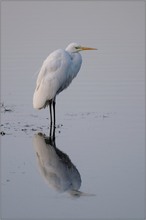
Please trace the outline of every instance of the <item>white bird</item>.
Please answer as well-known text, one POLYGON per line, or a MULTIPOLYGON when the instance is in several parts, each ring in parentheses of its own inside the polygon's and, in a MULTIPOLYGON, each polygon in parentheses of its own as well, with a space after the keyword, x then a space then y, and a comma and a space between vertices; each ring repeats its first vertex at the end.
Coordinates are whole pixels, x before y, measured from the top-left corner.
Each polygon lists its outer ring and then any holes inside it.
POLYGON ((50 111, 50 123, 52 127, 53 118, 54 114, 54 127, 55 125, 55 111, 56 95, 57 95, 62 91, 67 88, 72 81, 76 76, 80 69, 82 62, 82 58, 79 52, 85 50, 96 50, 96 48, 92 48, 86 47, 81 46, 76 43, 70 43, 65 50, 63 49, 59 49, 53 52, 47 57, 45 61, 44 61, 37 78, 36 87, 33 97, 33 107, 36 109, 40 109, 44 108, 49 105, 50 111), (52 107, 53 108, 53 116, 52 114, 52 107))

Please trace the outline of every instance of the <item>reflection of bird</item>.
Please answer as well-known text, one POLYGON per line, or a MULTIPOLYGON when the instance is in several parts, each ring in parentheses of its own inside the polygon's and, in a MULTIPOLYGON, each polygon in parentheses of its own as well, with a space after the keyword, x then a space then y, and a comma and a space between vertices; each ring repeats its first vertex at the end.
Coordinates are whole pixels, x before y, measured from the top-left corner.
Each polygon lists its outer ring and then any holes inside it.
POLYGON ((77 169, 73 164, 67 154, 64 153, 57 148, 56 149, 55 140, 50 138, 45 135, 41 134, 43 133, 39 133, 34 135, 33 142, 35 148, 37 159, 37 160, 41 175, 42 175, 50 187, 52 187, 56 190, 60 192, 64 192, 66 191, 70 194, 76 196, 84 195, 84 193, 80 192, 79 189, 81 185, 81 178, 79 173, 77 169))
POLYGON ((73 79, 76 76, 80 69, 82 62, 82 58, 79 52, 79 51, 86 50, 96 50, 95 48, 83 47, 79 45, 76 43, 72 43, 68 45, 68 46, 65 50, 61 49, 59 49, 50 54, 44 62, 39 73, 37 80, 36 87, 33 98, 33 107, 36 109, 40 109, 44 108, 49 105, 50 111, 50 123, 51 125, 53 121, 52 110, 53 107, 54 123, 54 127, 55 125, 55 103, 56 95, 60 93, 62 91, 67 88, 73 79))
POLYGON ((94 194, 85 193, 80 191, 79 190, 79 189, 81 185, 81 177, 79 172, 75 166, 71 161, 68 155, 64 153, 56 147, 55 140, 55 135, 53 138, 41 133, 39 133, 34 135, 33 142, 36 154, 39 169, 41 174, 44 178, 48 185, 56 190, 56 191, 61 192, 68 192, 71 196, 75 197, 84 196, 94 196, 94 194))

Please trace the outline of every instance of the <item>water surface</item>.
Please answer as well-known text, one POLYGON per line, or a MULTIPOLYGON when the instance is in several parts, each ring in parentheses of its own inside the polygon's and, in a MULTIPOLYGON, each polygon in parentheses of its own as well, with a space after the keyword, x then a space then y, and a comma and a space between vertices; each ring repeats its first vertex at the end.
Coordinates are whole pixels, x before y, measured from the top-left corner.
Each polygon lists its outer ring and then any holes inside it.
POLYGON ((145 88, 144 32, 144 5, 142 1, 114 2, 70 2, 42 2, 14 2, 4 1, 2 5, 2 62, 1 85, 2 89, 1 102, 1 219, 8 219, 109 219, 144 219, 145 214, 145 88), (37 72, 48 53, 57 48, 64 47, 72 41, 76 41, 86 46, 98 47, 98 51, 82 53, 83 63, 80 73, 69 88, 57 97, 57 123, 55 144, 49 140, 49 109, 37 111, 32 108, 32 97, 35 86, 37 72), (60 19, 51 20, 57 9, 60 19), (78 21, 74 20, 72 14, 74 10, 78 21), (64 12, 59 14, 60 9, 64 12))

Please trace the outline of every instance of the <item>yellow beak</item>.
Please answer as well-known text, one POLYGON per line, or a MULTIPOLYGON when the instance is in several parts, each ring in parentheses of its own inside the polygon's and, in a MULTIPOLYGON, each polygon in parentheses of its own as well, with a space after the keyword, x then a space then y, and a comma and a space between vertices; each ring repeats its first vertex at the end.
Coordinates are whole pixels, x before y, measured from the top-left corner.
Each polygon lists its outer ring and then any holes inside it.
POLYGON ((81 50, 98 50, 96 48, 84 47, 80 47, 81 50))

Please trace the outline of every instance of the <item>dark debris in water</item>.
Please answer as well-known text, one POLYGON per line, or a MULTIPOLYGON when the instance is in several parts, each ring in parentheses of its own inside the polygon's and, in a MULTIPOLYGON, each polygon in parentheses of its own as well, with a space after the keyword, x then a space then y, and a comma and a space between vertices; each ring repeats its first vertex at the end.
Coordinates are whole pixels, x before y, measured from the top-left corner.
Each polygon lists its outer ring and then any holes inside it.
POLYGON ((84 119, 88 117, 89 119, 89 117, 91 118, 102 119, 109 118, 116 113, 110 112, 103 113, 93 112, 83 112, 79 113, 78 114, 76 113, 67 113, 66 116, 71 119, 73 118, 74 119, 84 119))
POLYGON ((63 126, 63 124, 59 124, 55 127, 58 128, 64 127, 63 126))
POLYGON ((6 134, 3 130, 2 132, 1 130, 0 135, 4 136, 6 134))
MULTIPOLYGON (((17 113, 15 110, 14 114, 16 115, 10 114, 11 115, 6 115, 4 118, 5 121, 2 121, 1 126, 0 124, 1 130, 0 134, 1 136, 8 135, 13 135, 15 136, 23 134, 32 136, 33 132, 41 132, 45 130, 48 130, 49 118, 46 123, 41 121, 41 118, 39 121, 34 119, 29 121, 30 118, 28 117, 22 119, 23 120, 22 122, 19 113, 17 118, 17 113)), ((114 112, 110 112, 106 111, 108 112, 85 112, 73 113, 69 113, 65 114, 65 120, 82 120, 91 119, 91 121, 96 120, 108 120, 108 118, 112 118, 116 113, 114 112)), ((59 135, 61 133, 63 128, 63 123, 62 125, 61 123, 56 125, 56 131, 59 135)), ((4 104, 1 104, 1 108, 3 108, 5 112, 13 109, 9 109, 6 105, 5 107, 4 104)), ((33 115, 32 114, 28 116, 34 117, 38 117, 39 116, 33 115)))
MULTIPOLYGON (((2 130, 1 130, 0 134, 1 136, 8 135, 12 135, 16 136, 16 133, 20 135, 22 132, 26 135, 32 135, 34 131, 35 132, 39 132, 38 131, 42 132, 42 131, 47 129, 48 131, 49 127, 48 126, 42 125, 39 126, 37 125, 25 123, 23 124, 20 121, 11 123, 7 122, 3 123, 0 125, 2 130)), ((56 127, 56 132, 61 133, 61 129, 63 126, 63 124, 58 124, 56 127)))
POLYGON ((2 111, 2 112, 6 113, 7 112, 13 112, 12 108, 10 108, 5 105, 3 104, 5 103, 1 103, 0 106, 0 107, 2 111))

